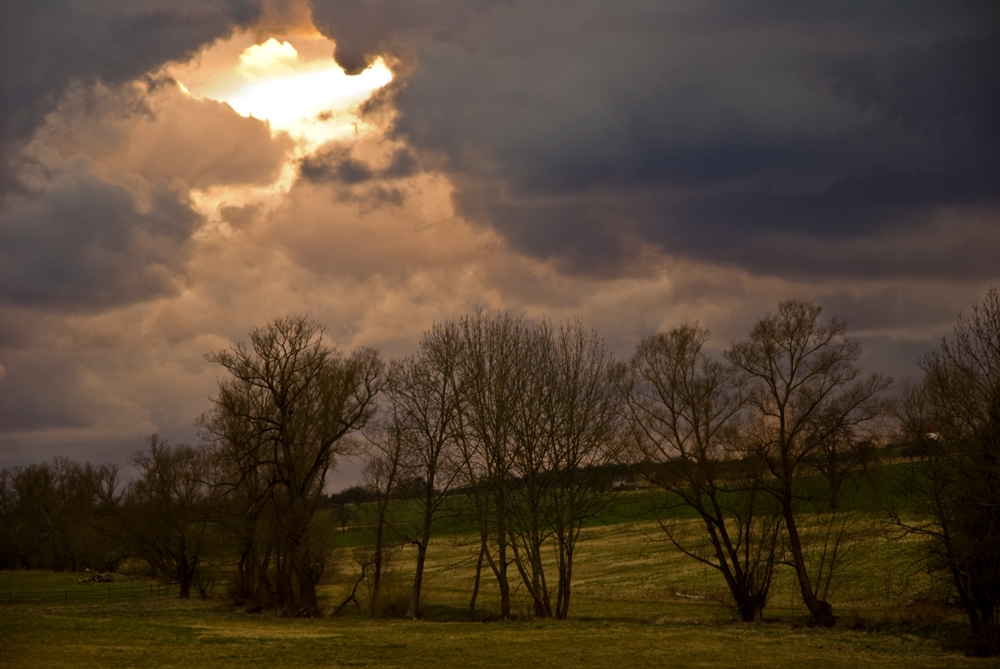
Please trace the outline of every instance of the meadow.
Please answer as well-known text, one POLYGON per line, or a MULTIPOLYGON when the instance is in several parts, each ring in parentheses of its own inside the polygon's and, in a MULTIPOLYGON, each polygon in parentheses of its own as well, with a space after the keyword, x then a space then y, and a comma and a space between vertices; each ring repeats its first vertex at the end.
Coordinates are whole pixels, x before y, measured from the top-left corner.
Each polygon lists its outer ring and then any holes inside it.
MULTIPOLYGON (((719 575, 666 544, 656 523, 648 520, 615 521, 609 514, 604 523, 587 528, 579 549, 569 621, 532 620, 528 599, 517 592, 514 622, 488 621, 497 604, 485 573, 477 609, 486 622, 470 622, 469 603, 476 551, 470 534, 458 532, 438 538, 429 553, 423 620, 372 618, 351 604, 337 617, 296 619, 265 612, 251 615, 226 603, 224 570, 217 569, 208 599, 181 600, 150 581, 140 570, 116 576, 115 584, 77 584, 80 574, 0 571, 0 666, 9 667, 477 667, 564 666, 611 667, 698 667, 721 666, 772 667, 996 667, 995 661, 963 657, 958 647, 967 627, 961 610, 947 605, 940 585, 913 566, 912 543, 888 540, 878 527, 867 525, 850 543, 829 597, 840 620, 834 629, 810 629, 788 568, 780 570, 762 623, 743 625, 728 604, 719 575)), ((362 529, 344 531, 321 589, 324 610, 334 610, 356 580, 354 554, 362 529)), ((412 554, 403 547, 394 556, 388 580, 389 597, 403 607, 408 593, 412 554)))

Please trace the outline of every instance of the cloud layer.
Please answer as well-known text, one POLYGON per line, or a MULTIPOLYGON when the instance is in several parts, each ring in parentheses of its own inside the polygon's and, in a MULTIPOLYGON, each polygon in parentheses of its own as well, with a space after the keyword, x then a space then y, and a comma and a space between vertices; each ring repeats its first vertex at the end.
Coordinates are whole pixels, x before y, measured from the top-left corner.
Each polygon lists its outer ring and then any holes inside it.
POLYGON ((220 371, 203 357, 275 316, 308 313, 341 348, 375 345, 388 357, 408 353, 431 323, 481 307, 511 309, 535 318, 583 318, 623 357, 646 334, 694 320, 714 330, 710 345, 720 351, 784 298, 805 295, 846 320, 865 347, 865 365, 895 374, 915 372, 920 355, 950 329, 956 314, 1000 278, 1000 169, 998 11, 986 3, 882 2, 840 4, 618 0, 262 0, 54 2, 10 0, 0 10, 0 465, 64 456, 122 461, 154 430, 176 441, 197 440, 194 419, 208 407, 220 371), (181 86, 188 75, 240 84, 239 57, 248 46, 288 39, 309 62, 335 54, 315 29, 336 41, 336 61, 355 74, 382 56, 395 78, 361 107, 311 111, 307 123, 330 131, 320 145, 181 86))
POLYGON ((1000 9, 983 3, 877 2, 830 6, 779 2, 725 3, 620 1, 492 2, 383 0, 343 2, 314 1, 316 23, 338 43, 336 58, 346 67, 357 68, 386 52, 404 61, 406 75, 393 95, 398 136, 441 159, 442 168, 459 178, 461 213, 493 226, 519 250, 543 258, 559 258, 567 270, 584 273, 624 267, 634 260, 636 238, 671 253, 783 275, 811 271, 833 276, 921 274, 931 250, 947 254, 940 263, 979 279, 995 273, 982 259, 963 263, 964 244, 939 246, 942 220, 961 218, 963 229, 977 223, 964 210, 986 207, 995 215, 1000 204, 1000 125, 994 112, 1000 105, 1000 9), (866 254, 858 243, 886 235, 907 237, 916 252, 883 265, 883 252, 866 254))

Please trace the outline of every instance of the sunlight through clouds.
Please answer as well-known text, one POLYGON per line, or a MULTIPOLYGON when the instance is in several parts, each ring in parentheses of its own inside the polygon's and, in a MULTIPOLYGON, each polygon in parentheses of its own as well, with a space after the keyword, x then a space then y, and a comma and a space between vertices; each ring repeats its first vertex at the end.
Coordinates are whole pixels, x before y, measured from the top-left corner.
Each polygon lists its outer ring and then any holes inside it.
MULTIPOLYGON (((214 66, 212 57, 202 59, 209 71, 190 77, 191 69, 199 69, 200 62, 171 74, 192 94, 225 102, 242 115, 267 120, 274 131, 286 131, 303 145, 303 150, 308 151, 328 141, 350 137, 358 132, 360 121, 355 114, 357 107, 375 91, 392 80, 392 74, 381 58, 359 75, 349 76, 332 60, 333 42, 320 37, 303 37, 280 41, 272 37, 261 44, 252 44, 243 49, 236 61, 214 66), (309 43, 303 54, 292 41, 309 43)), ((224 43, 209 50, 230 51, 232 46, 224 43)))
MULTIPOLYGON (((240 115, 268 121, 273 136, 285 132, 295 140, 295 146, 276 181, 264 186, 217 186, 192 192, 191 197, 198 210, 210 220, 217 220, 221 206, 241 206, 258 202, 270 210, 294 183, 297 162, 327 142, 342 140, 355 140, 376 129, 357 116, 358 107, 378 89, 392 81, 392 73, 380 58, 359 75, 348 76, 332 57, 335 43, 317 34, 270 38, 259 44, 246 34, 239 34, 207 49, 195 61, 166 69, 166 73, 177 81, 183 90, 194 97, 212 99, 229 104, 240 115)), ((212 234, 217 228, 212 227, 199 234, 212 234)))

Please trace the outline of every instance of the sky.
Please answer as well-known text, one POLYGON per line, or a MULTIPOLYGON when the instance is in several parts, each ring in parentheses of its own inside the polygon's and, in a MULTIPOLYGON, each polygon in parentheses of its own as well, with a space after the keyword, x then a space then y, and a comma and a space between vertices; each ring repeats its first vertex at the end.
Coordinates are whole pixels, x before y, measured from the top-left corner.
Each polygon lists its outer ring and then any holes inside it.
MULTIPOLYGON (((748 0, 7 0, 0 5, 0 468, 62 457, 124 465, 150 434, 196 444, 195 419, 208 408, 222 370, 204 357, 280 315, 307 315, 325 325, 327 340, 343 352, 374 345, 388 358, 409 354, 430 325, 483 307, 591 325, 622 358, 649 334, 694 321, 712 330, 712 350, 722 351, 786 298, 805 296, 842 320, 863 346, 862 367, 901 378, 919 375, 919 361, 1000 278, 1000 3, 885 0, 827 3, 748 0)), ((348 484, 358 469, 344 462, 332 484, 348 484)))

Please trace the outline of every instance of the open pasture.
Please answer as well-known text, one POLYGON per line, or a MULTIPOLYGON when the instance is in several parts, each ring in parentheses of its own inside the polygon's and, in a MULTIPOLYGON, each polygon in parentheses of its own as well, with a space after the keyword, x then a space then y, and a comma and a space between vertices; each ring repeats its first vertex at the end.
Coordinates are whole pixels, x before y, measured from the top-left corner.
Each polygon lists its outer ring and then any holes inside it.
MULTIPOLYGON (((226 604, 221 572, 208 600, 179 601, 174 595, 149 594, 149 581, 137 574, 118 577, 110 602, 101 596, 88 601, 39 595, 52 592, 107 591, 106 584, 76 584, 81 575, 28 572, 0 572, 0 591, 23 603, 0 606, 0 666, 21 667, 446 667, 586 666, 591 667, 697 667, 720 666, 779 667, 986 667, 991 662, 964 657, 954 646, 965 629, 960 611, 936 603, 905 607, 906 600, 934 597, 935 584, 906 567, 907 545, 868 538, 852 543, 830 597, 841 622, 830 631, 806 628, 807 613, 797 599, 789 569, 780 571, 763 624, 743 625, 726 603, 719 576, 663 542, 654 523, 644 522, 588 527, 578 557, 570 621, 532 621, 527 599, 518 593, 515 622, 470 622, 468 603, 474 564, 474 546, 466 535, 445 536, 434 543, 428 559, 424 620, 371 619, 351 605, 340 616, 315 619, 284 618, 271 613, 247 614, 226 604), (129 591, 148 593, 146 597, 124 597, 129 591)), ((341 548, 321 590, 325 610, 332 611, 355 581, 351 547, 341 548)), ((404 548, 394 558, 389 577, 390 591, 402 601, 407 593, 411 557, 404 548)), ((477 609, 484 619, 497 606, 486 573, 477 609)))

